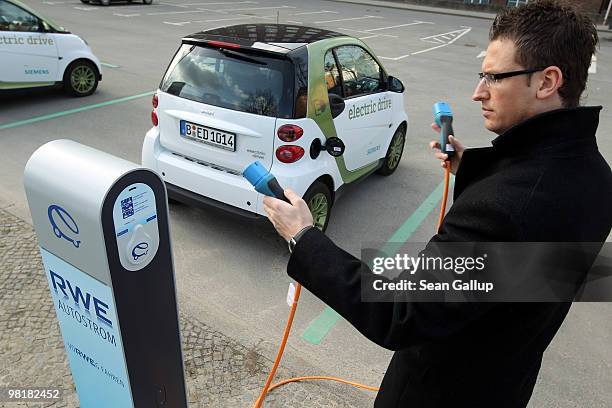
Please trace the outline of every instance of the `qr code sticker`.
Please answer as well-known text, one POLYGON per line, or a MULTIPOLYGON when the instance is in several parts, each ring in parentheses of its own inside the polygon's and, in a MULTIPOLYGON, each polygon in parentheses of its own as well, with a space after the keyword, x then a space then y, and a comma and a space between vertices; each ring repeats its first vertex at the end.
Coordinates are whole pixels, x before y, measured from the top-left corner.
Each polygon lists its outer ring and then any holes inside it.
POLYGON ((129 198, 122 200, 121 203, 123 219, 125 219, 129 217, 134 215, 134 210, 133 206, 132 197, 129 197, 129 198))

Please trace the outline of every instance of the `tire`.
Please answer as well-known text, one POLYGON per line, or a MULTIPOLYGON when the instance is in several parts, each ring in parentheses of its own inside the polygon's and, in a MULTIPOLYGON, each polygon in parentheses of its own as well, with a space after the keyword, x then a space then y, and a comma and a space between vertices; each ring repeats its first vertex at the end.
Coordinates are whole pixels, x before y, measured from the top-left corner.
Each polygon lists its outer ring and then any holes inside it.
POLYGON ((401 124, 394 134, 389 145, 387 152, 382 165, 377 171, 377 173, 386 176, 390 175, 395 172, 400 162, 404 147, 405 141, 406 127, 401 124))
POLYGON ((94 64, 87 60, 78 60, 69 65, 64 74, 63 82, 65 90, 74 96, 81 97, 91 95, 97 89, 99 76, 96 68, 94 64))
POLYGON ((149 5, 152 4, 153 0, 143 0, 143 4, 149 5))
POLYGON ((328 225, 331 214, 332 202, 330 189, 323 183, 319 181, 315 181, 306 192, 304 195, 304 199, 313 216, 314 225, 324 233, 328 225))
POLYGON ((90 0, 80 0, 81 2, 85 4, 89 4, 90 2, 90 0))
POLYGON ((103 6, 109 6, 110 4, 110 0, 100 0, 100 4, 103 6))

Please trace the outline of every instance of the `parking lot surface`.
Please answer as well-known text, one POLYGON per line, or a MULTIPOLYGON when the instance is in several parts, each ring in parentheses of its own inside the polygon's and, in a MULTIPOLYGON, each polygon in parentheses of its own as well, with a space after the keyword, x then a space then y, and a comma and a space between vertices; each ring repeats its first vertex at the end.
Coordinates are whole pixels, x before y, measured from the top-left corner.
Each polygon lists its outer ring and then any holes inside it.
MULTIPOLYGON (((151 97, 183 36, 205 29, 234 24, 275 22, 320 27, 360 37, 372 47, 390 74, 401 79, 405 86, 405 106, 409 119, 406 147, 398 170, 389 178, 374 176, 349 189, 334 206, 327 234, 339 245, 357 256, 365 243, 386 243, 397 239, 425 243, 434 233, 443 173, 426 145, 437 136, 430 130, 432 103, 445 99, 453 108, 456 137, 470 147, 489 145, 494 136, 483 128, 480 105, 470 100, 486 48, 490 20, 327 1, 227 1, 167 0, 148 5, 135 2, 114 3, 109 7, 75 1, 25 1, 28 5, 86 39, 103 64, 103 79, 95 95, 77 99, 56 90, 22 92, 0 96, 0 208, 19 222, 31 223, 23 188, 23 171, 26 161, 37 148, 52 139, 69 138, 139 164, 143 136, 150 127, 151 97)), ((247 221, 216 210, 174 204, 169 207, 179 305, 186 322, 198 321, 246 353, 253 348, 265 359, 272 359, 283 329, 288 310, 285 301, 289 279, 285 272, 288 255, 286 244, 266 221, 247 221)), ((546 355, 531 407, 606 407, 612 405, 612 393, 609 384, 612 367, 612 304, 575 304, 546 355)), ((369 342, 307 291, 302 296, 283 364, 292 374, 333 375, 377 386, 392 354, 369 342)), ((604 105, 598 133, 599 148, 609 163, 612 159, 612 116, 609 111, 612 87, 612 37, 604 35, 592 65, 584 105, 604 105)), ((350 390, 346 406, 372 406, 372 394, 350 390)), ((329 393, 329 406, 340 406, 337 386, 324 383, 307 389, 310 394, 319 387, 329 393)), ((6 370, 0 372, 0 387, 9 378, 28 378, 11 376, 6 370)), ((236 381, 235 388, 252 391, 252 385, 236 381)), ((14 273, 26 273, 25 269, 38 267, 27 262, 14 273)), ((37 257, 35 248, 28 247, 27 257, 37 257)), ((32 234, 14 238, 33 240, 32 234)), ((281 394, 295 392, 289 388, 277 392, 281 394)))

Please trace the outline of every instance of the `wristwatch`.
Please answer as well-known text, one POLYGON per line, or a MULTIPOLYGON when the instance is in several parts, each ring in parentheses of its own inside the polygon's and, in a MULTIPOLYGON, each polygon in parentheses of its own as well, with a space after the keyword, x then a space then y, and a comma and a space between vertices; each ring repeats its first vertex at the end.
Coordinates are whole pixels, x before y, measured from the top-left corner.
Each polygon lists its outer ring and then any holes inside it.
POLYGON ((314 228, 314 225, 309 225, 300 230, 299 232, 288 241, 288 246, 290 254, 292 253, 298 241, 310 228, 314 228))

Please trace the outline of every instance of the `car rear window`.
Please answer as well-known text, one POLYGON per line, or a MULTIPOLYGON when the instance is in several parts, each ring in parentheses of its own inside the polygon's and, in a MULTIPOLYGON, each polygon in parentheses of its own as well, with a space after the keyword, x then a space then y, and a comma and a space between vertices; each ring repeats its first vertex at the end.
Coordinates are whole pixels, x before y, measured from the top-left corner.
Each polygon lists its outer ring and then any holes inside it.
POLYGON ((162 91, 184 98, 203 103, 239 111, 272 117, 291 118, 293 114, 293 92, 294 84, 292 63, 288 60, 272 58, 264 55, 255 55, 239 50, 223 50, 187 44, 183 44, 178 51, 168 69, 160 87, 162 91))

